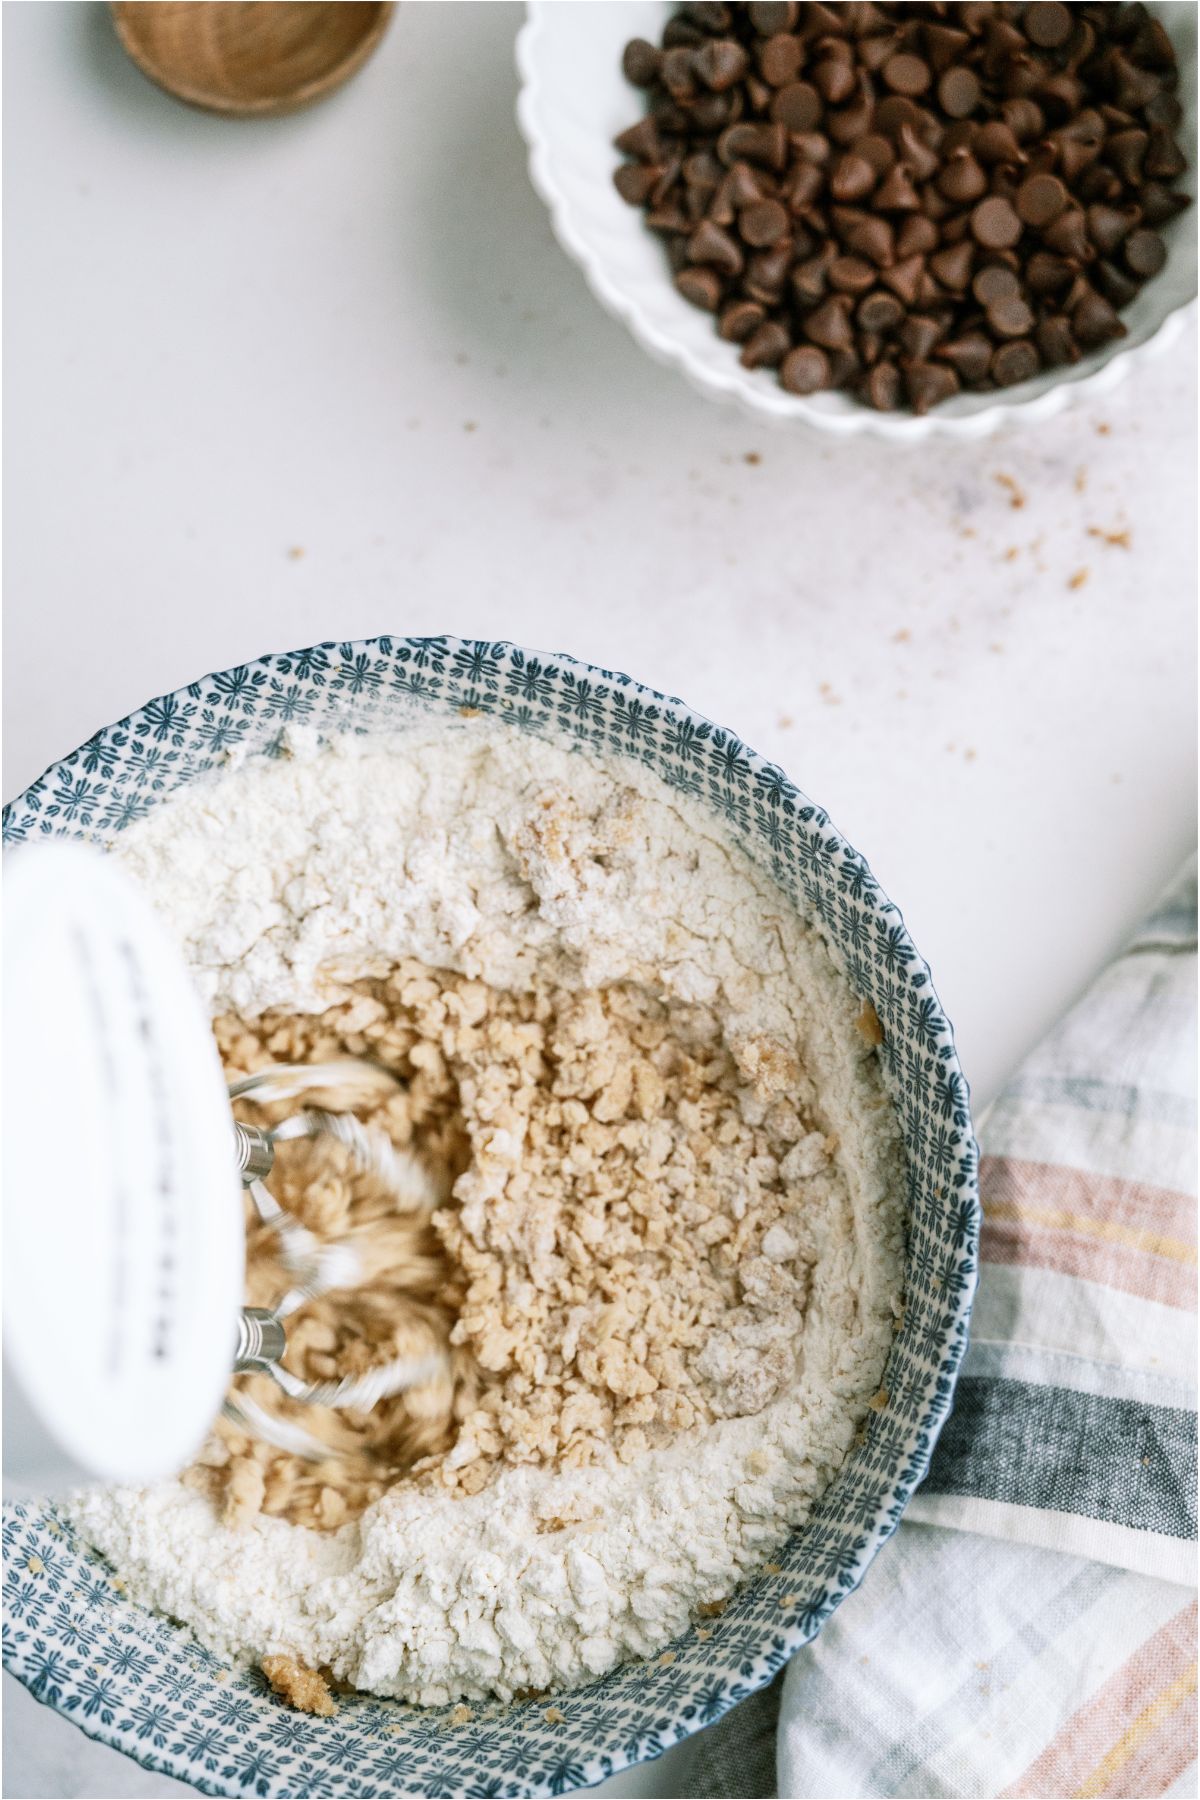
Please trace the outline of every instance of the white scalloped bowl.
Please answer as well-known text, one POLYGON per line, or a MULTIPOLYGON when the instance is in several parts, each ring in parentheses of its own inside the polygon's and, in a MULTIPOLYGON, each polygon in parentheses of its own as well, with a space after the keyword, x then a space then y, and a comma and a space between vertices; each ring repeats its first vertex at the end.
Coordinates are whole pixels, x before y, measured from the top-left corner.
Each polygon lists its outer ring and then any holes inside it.
MULTIPOLYGON (((516 118, 528 146, 531 183, 548 206, 557 241, 580 266, 594 295, 655 359, 677 369, 706 397, 737 403, 763 422, 799 424, 841 437, 867 435, 910 444, 937 438, 981 439, 1010 424, 1047 420, 1077 401, 1109 393, 1135 368, 1173 347, 1194 311, 1197 287, 1195 209, 1188 209, 1163 230, 1171 251, 1165 270, 1145 287, 1123 316, 1129 334, 1067 369, 1052 371, 997 394, 961 395, 923 416, 882 414, 839 392, 799 398, 785 392, 772 371, 742 369, 737 347, 718 338, 711 315, 692 307, 674 288, 661 243, 643 226, 641 211, 622 202, 611 180, 619 159, 611 140, 642 113, 641 95, 623 78, 622 47, 634 35, 657 41, 673 8, 656 0, 531 0, 515 51, 522 84, 516 118)), ((1179 53, 1185 121, 1178 135, 1195 158, 1196 6, 1160 4, 1149 7, 1166 22, 1179 53)), ((1181 185, 1195 198, 1195 162, 1181 185)))

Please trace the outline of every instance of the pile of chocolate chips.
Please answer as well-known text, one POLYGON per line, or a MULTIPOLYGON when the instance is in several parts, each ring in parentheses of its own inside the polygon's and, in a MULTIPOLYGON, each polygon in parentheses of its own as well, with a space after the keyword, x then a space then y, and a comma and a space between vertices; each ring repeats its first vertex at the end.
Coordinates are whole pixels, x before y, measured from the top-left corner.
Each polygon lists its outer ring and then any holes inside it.
POLYGON ((1189 202, 1172 185, 1188 166, 1174 135, 1182 120, 1175 53, 1164 27, 1141 4, 876 4, 683 4, 665 28, 661 48, 636 38, 623 53, 626 76, 649 93, 649 113, 615 140, 630 159, 614 175, 618 190, 664 238, 678 291, 715 315, 720 336, 739 344, 744 366, 774 368, 790 393, 845 389, 875 408, 926 411, 958 392, 1003 388, 1069 362, 1125 332, 1118 314, 1167 260, 1160 228, 1189 202))

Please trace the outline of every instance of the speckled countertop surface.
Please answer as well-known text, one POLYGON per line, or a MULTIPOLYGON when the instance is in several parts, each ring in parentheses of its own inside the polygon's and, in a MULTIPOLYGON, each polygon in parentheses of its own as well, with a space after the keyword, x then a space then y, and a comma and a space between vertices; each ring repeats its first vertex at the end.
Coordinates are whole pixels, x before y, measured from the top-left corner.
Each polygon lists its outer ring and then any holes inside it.
MULTIPOLYGON (((447 630, 566 650, 677 693, 783 764, 866 856, 930 961, 978 1100, 984 1100, 1121 937, 1194 841, 1194 341, 1098 409, 1072 413, 1031 435, 913 453, 769 432, 705 401, 641 355, 553 242, 513 123, 515 6, 459 4, 401 8, 378 58, 324 108, 288 120, 236 125, 190 112, 160 95, 123 61, 103 6, 43 4, 6 9, 7 419, 6 797, 108 720, 206 671, 316 639, 447 630)), ((5 1719, 6 1794, 163 1794, 188 1791, 138 1770, 17 1694, 5 1719)), ((620 1791, 669 1792, 666 1762, 620 1791)))

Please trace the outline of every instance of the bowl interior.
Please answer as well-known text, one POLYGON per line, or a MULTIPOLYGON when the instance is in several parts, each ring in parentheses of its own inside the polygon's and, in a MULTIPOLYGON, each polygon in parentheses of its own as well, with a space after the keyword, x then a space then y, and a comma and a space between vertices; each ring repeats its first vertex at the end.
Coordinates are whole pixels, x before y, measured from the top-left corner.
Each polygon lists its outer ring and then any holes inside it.
MULTIPOLYGON (((627 40, 638 35, 656 43, 674 7, 659 0, 579 0, 569 7, 533 0, 520 59, 527 86, 522 98, 522 122, 533 146, 532 173, 555 218, 560 239, 583 266, 596 295, 659 354, 684 366, 702 386, 779 419, 824 420, 829 426, 865 413, 862 404, 839 392, 800 398, 785 393, 772 370, 743 370, 736 346, 719 340, 712 316, 688 304, 673 286, 663 246, 642 222, 642 209, 625 204, 613 187, 612 174, 621 159, 611 140, 644 113, 644 97, 623 76, 620 57, 627 40)), ((1195 208, 1190 208, 1163 229, 1170 253, 1166 266, 1122 315, 1129 335, 1084 358, 1069 370, 1048 372, 997 394, 960 394, 930 415, 938 421, 975 419, 999 406, 1010 408, 1032 401, 1064 382, 1078 383, 1155 336, 1169 316, 1192 301, 1197 289, 1195 208)), ((1196 7, 1174 4, 1150 5, 1168 26, 1179 55, 1185 121, 1178 135, 1191 165, 1180 186, 1196 195, 1196 7)), ((903 429, 927 422, 889 415, 876 425, 903 429)))
POLYGON ((38 1697, 146 1764, 221 1794, 518 1794, 563 1792, 655 1755, 711 1721, 770 1678, 856 1585, 926 1470, 963 1351, 976 1274, 979 1219, 976 1146, 950 1028, 898 911, 816 804, 730 732, 622 674, 500 643, 438 638, 327 644, 222 672, 152 702, 52 767, 5 811, 8 842, 64 835, 107 842, 192 780, 217 778, 231 760, 286 754, 288 732, 394 731, 422 713, 456 721, 467 711, 614 761, 634 760, 704 805, 805 914, 817 920, 855 990, 873 1003, 884 1027, 883 1069, 907 1146, 909 1215, 905 1313, 884 1378, 890 1397, 807 1523, 778 1554, 786 1579, 750 1581, 703 1639, 687 1632, 666 1661, 628 1665, 555 1701, 562 1719, 546 1720, 544 1700, 477 1709, 468 1724, 454 1725, 448 1712, 350 1695, 328 1721, 290 1713, 269 1696, 258 1672, 229 1677, 175 1625, 125 1600, 108 1567, 45 1506, 5 1508, 5 1661, 38 1697))

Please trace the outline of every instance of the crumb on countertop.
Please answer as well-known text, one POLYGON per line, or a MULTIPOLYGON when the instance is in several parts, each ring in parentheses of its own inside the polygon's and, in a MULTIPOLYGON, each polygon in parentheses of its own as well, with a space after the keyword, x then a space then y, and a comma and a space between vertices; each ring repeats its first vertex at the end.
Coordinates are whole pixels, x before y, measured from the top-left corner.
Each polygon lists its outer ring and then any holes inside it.
POLYGON ((1090 569, 1085 566, 1076 570, 1067 581, 1067 587, 1071 590, 1078 590, 1086 584, 1090 576, 1090 569))
POLYGON ((1127 549, 1131 548, 1131 531, 1127 528, 1116 530, 1107 530, 1101 527, 1092 525, 1086 529, 1089 536, 1098 540, 1109 546, 1127 549))
POLYGON ((995 482, 1009 493, 1009 504, 1014 509, 1022 509, 1026 503, 1026 495, 1017 482, 1012 476, 1001 472, 994 475, 995 482))

